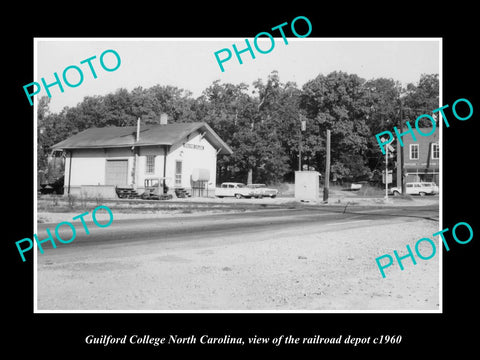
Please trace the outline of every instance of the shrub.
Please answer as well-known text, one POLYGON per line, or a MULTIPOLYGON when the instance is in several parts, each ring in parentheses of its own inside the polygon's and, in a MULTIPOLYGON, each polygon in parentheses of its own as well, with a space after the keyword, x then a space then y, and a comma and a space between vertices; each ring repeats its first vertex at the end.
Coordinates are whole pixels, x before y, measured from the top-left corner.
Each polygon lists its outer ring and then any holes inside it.
POLYGON ((95 197, 95 202, 97 206, 98 206, 102 205, 104 200, 103 196, 99 193, 97 193, 95 197))
POLYGON ((88 200, 88 194, 85 192, 81 192, 80 197, 81 207, 82 209, 86 209, 88 200))
POLYGON ((74 195, 70 194, 67 197, 68 205, 70 209, 74 209, 77 199, 78 198, 74 195))
POLYGON ((52 206, 56 207, 57 206, 58 206, 59 201, 59 197, 57 195, 53 194, 52 195, 51 197, 52 201, 52 206))

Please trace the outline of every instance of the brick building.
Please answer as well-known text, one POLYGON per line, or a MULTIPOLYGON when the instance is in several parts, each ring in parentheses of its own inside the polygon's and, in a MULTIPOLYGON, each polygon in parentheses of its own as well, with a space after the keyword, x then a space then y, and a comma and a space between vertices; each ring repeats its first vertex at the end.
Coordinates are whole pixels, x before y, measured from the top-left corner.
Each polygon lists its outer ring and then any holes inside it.
MULTIPOLYGON (((404 145, 402 148, 405 182, 434 182, 439 185, 440 176, 439 175, 440 150, 439 143, 439 130, 437 129, 432 135, 426 136, 420 135, 414 127, 413 132, 415 133, 416 141, 414 141, 412 135, 407 135, 402 138, 404 145)), ((421 128, 421 132, 425 134, 430 133, 433 128, 421 128)))

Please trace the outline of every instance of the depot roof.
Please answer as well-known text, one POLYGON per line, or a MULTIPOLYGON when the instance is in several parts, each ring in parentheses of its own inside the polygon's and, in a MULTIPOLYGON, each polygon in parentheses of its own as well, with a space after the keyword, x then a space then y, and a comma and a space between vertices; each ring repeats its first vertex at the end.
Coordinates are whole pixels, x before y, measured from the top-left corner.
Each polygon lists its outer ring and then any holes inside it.
POLYGON ((54 145, 52 149, 61 150, 99 148, 112 148, 138 146, 161 145, 173 145, 184 140, 191 134, 196 131, 203 133, 205 137, 215 148, 220 150, 218 154, 223 154, 228 155, 232 154, 232 150, 215 132, 206 122, 195 122, 191 123, 174 123, 158 125, 144 124, 140 126, 140 134, 138 143, 136 140, 137 126, 117 127, 90 128, 54 145))

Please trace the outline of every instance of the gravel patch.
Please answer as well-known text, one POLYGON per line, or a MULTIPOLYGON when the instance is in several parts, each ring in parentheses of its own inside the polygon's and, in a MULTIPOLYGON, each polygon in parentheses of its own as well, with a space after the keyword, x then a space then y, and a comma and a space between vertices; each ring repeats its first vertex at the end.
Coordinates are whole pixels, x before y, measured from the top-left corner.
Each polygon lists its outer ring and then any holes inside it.
MULTIPOLYGON (((267 311, 304 310, 351 310, 412 311, 439 310, 439 266, 438 253, 433 259, 426 261, 418 259, 416 266, 408 259, 404 260, 405 270, 401 271, 397 263, 385 270, 387 277, 382 278, 374 259, 386 253, 393 255, 393 249, 404 255, 408 244, 413 247, 417 240, 438 231, 438 223, 422 220, 401 223, 373 222, 374 226, 348 229, 332 226, 332 231, 326 231, 315 224, 271 233, 267 231, 244 235, 231 243, 212 242, 214 245, 201 245, 177 246, 173 243, 136 244, 95 249, 77 248, 78 253, 46 254, 38 257, 38 310, 263 310, 267 311)), ((433 239, 439 248, 437 239, 433 239)))

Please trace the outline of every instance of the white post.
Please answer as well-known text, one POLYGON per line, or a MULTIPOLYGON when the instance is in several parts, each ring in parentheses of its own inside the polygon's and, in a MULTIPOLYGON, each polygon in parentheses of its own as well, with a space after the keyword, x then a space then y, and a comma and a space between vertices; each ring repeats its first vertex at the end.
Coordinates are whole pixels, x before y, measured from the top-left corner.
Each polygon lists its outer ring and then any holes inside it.
POLYGON ((388 199, 388 144, 386 148, 385 159, 385 199, 389 200, 388 199))

